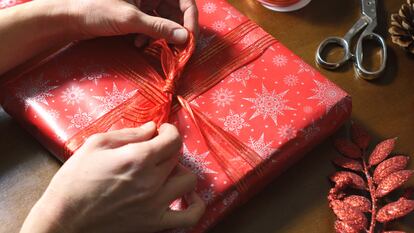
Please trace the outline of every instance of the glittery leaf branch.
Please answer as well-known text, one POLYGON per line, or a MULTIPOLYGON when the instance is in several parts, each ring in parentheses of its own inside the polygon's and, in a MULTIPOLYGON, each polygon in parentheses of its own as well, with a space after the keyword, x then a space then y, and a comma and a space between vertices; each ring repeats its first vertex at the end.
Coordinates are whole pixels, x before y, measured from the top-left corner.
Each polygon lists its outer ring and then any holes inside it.
POLYGON ((335 139, 334 146, 343 155, 333 160, 333 163, 341 169, 330 176, 330 180, 334 183, 334 187, 330 189, 328 196, 329 205, 338 219, 334 223, 335 232, 340 233, 358 233, 362 232, 373 233, 405 233, 402 231, 393 231, 387 230, 387 223, 404 216, 408 214, 414 210, 414 200, 410 200, 414 193, 414 188, 406 188, 404 195, 397 200, 391 201, 384 198, 389 194, 399 188, 408 181, 414 172, 406 169, 409 160, 409 156, 399 155, 390 156, 395 145, 397 138, 393 138, 385 140, 376 145, 370 154, 367 150, 371 141, 371 136, 359 125, 352 123, 351 130, 351 140, 344 138, 335 139))

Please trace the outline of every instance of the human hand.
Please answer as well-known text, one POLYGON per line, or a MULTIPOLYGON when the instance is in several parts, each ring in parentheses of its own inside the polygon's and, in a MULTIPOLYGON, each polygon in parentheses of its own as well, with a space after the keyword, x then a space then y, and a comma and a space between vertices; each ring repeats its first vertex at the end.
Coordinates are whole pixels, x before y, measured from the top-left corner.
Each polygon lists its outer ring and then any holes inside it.
MULTIPOLYGON (((80 38, 89 38, 101 36, 108 36, 130 34, 143 34, 157 39, 164 38, 172 43, 181 44, 186 42, 187 36, 186 28, 196 34, 198 30, 198 11, 194 0, 102 0, 98 1, 92 0, 67 0, 63 1, 59 1, 59 7, 63 7, 66 15, 68 15, 68 24, 73 24, 73 30, 79 33, 80 38), (151 16, 155 12, 160 16, 151 16)), ((144 42, 144 37, 138 36, 135 44, 140 45, 144 42)))
POLYGON ((34 207, 24 223, 21 233, 56 232, 97 232, 101 233, 110 232, 155 232, 167 229, 193 226, 203 214, 205 207, 204 203, 194 191, 196 183, 196 176, 182 167, 177 166, 178 153, 182 143, 176 128, 169 124, 165 124, 160 127, 156 137, 156 125, 152 122, 146 124, 139 128, 118 130, 92 136, 62 167, 55 175, 46 191, 34 207), (181 211, 175 211, 168 209, 171 202, 185 195, 189 207, 181 211))

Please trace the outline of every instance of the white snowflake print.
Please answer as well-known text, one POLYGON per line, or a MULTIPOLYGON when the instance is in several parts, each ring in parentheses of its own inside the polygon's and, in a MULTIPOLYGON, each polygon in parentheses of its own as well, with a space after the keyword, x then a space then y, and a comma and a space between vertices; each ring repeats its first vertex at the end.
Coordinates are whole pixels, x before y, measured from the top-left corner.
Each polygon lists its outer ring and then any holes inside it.
POLYGON ((210 14, 214 13, 217 9, 217 8, 216 4, 211 2, 208 2, 204 4, 202 8, 203 12, 207 13, 205 14, 210 14))
POLYGON ((326 106, 326 111, 328 112, 338 101, 341 98, 342 94, 342 90, 332 83, 328 81, 321 82, 317 80, 314 80, 315 85, 316 83, 316 87, 311 90, 314 92, 314 96, 309 97, 308 99, 315 99, 319 101, 317 105, 322 105, 326 106))
POLYGON ((207 36, 203 34, 200 34, 198 39, 197 40, 196 51, 199 52, 201 51, 208 46, 215 37, 216 35, 214 34, 210 36, 207 36))
POLYGON ((70 126, 67 128, 73 128, 80 129, 84 128, 89 125, 92 121, 93 118, 92 117, 90 113, 81 111, 80 107, 77 112, 73 115, 71 116, 67 116, 68 119, 70 119, 70 126))
POLYGON ((216 174, 217 172, 209 168, 207 167, 212 163, 206 160, 206 159, 209 153, 208 151, 204 153, 200 154, 197 153, 197 150, 190 152, 187 147, 186 144, 183 144, 183 149, 182 156, 180 156, 180 162, 181 164, 189 169, 201 179, 205 179, 205 174, 216 174))
POLYGON ((218 31, 216 32, 221 32, 225 30, 227 26, 225 22, 221 20, 217 21, 215 21, 212 26, 213 30, 218 31))
POLYGON ((245 87, 247 86, 247 82, 252 79, 256 79, 257 77, 253 72, 252 68, 253 70, 254 65, 246 65, 230 74, 230 78, 228 82, 229 83, 235 82, 239 82, 245 87))
POLYGON ((183 205, 183 203, 182 199, 178 199, 174 200, 170 205, 169 208, 172 210, 177 211, 182 209, 183 205))
POLYGON ((254 114, 249 119, 253 119, 261 114, 265 120, 269 116, 277 126, 277 122, 278 116, 283 115, 286 110, 295 110, 295 109, 287 105, 288 100, 284 98, 288 91, 288 90, 278 94, 274 92, 276 91, 269 92, 263 84, 262 87, 262 93, 255 93, 258 98, 243 98, 246 100, 254 104, 251 109, 255 110, 254 114))
POLYGON ((199 194, 202 199, 205 203, 207 205, 211 204, 214 200, 214 199, 216 196, 216 195, 213 189, 211 188, 207 188, 209 189, 202 190, 199 194))
POLYGON ((319 131, 320 133, 320 129, 317 125, 313 124, 310 126, 309 126, 306 128, 302 130, 303 134, 305 138, 305 140, 307 140, 311 139, 315 136, 316 136, 319 131))
POLYGON ((255 151, 257 153, 263 158, 265 159, 269 157, 271 154, 272 150, 271 146, 273 142, 274 141, 266 142, 264 140, 264 134, 263 132, 259 139, 255 140, 251 137, 249 139, 249 147, 255 151))
POLYGON ((298 73, 297 71, 298 75, 300 73, 308 73, 312 75, 313 76, 315 76, 315 70, 309 65, 303 61, 301 60, 295 60, 294 62, 298 64, 298 73))
POLYGON ((218 90, 214 91, 214 93, 212 93, 212 95, 211 99, 212 99, 214 104, 215 104, 219 107, 225 107, 226 105, 230 105, 234 100, 234 96, 230 90, 226 88, 225 89, 221 88, 218 90))
POLYGON ((234 8, 228 7, 223 7, 222 9, 228 14, 225 16, 225 20, 234 19, 239 20, 237 21, 242 21, 242 19, 241 14, 234 10, 234 8))
POLYGON ((231 110, 230 110, 228 115, 227 116, 223 118, 219 118, 220 121, 224 122, 224 130, 231 132, 233 132, 237 135, 239 135, 240 131, 241 130, 245 127, 251 126, 245 121, 247 120, 244 119, 247 113, 245 112, 239 114, 235 113, 231 110))
POLYGON ((245 47, 246 47, 252 44, 258 40, 259 39, 259 35, 258 34, 254 34, 250 33, 243 37, 243 40, 242 38, 241 42, 244 46, 245 47))
POLYGON ((230 205, 238 198, 239 194, 237 191, 233 191, 232 193, 225 198, 223 200, 223 204, 224 206, 228 206, 230 205))
POLYGON ((77 86, 72 86, 63 91, 61 97, 63 102, 64 102, 69 105, 74 105, 80 103, 81 99, 82 101, 85 95, 84 90, 77 86))
POLYGON ((112 90, 111 92, 107 91, 105 91, 105 96, 92 96, 97 99, 102 103, 97 107, 103 112, 103 115, 116 107, 130 98, 135 94, 137 90, 132 90, 134 91, 127 92, 125 87, 122 91, 117 90, 119 89, 118 88, 114 82, 113 85, 112 90))
POLYGON ((13 6, 16 4, 16 0, 0 0, 0 8, 4 8, 8 7, 13 6))
POLYGON ((49 105, 47 98, 55 96, 50 92, 58 87, 56 86, 49 85, 50 81, 43 79, 43 73, 38 76, 29 78, 23 82, 21 84, 16 90, 17 94, 17 98, 24 102, 26 111, 30 105, 42 103, 42 104, 49 105))
POLYGON ((290 87, 295 86, 298 84, 298 77, 296 75, 290 74, 284 77, 284 83, 288 86, 290 87))
POLYGON ((283 55, 279 54, 279 55, 274 56, 272 60, 273 64, 279 67, 281 67, 286 66, 286 65, 288 61, 287 57, 283 55))
POLYGON ((278 128, 278 133, 281 138, 287 140, 293 139, 296 135, 297 134, 297 130, 291 125, 289 124, 285 124, 287 125, 283 125, 278 128))
POLYGON ((91 81, 96 85, 98 85, 99 80, 107 76, 109 76, 105 71, 105 70, 102 66, 94 64, 90 64, 92 65, 85 66, 82 70, 83 75, 84 77, 79 81, 86 81, 84 80, 91 81))
POLYGON ((311 106, 304 106, 303 108, 303 112, 309 114, 313 112, 313 107, 311 106))
POLYGON ((58 111, 54 109, 51 109, 47 111, 47 115, 51 117, 51 118, 56 120, 59 119, 60 115, 59 111, 58 111))

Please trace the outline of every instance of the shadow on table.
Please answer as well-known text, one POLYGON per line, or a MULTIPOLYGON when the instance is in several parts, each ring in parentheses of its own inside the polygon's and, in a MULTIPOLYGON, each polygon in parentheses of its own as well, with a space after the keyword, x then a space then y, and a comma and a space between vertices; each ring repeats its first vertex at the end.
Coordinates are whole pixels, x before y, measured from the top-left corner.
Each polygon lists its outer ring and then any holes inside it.
MULTIPOLYGON (((35 139, 22 128, 9 116, 1 109, 0 112, 0 149, 2 153, 0 164, 0 177, 20 165, 31 162, 32 160, 39 159, 39 157, 44 157, 40 159, 47 162, 55 160, 48 153, 35 139)), ((56 164, 58 163, 56 159, 56 164)))

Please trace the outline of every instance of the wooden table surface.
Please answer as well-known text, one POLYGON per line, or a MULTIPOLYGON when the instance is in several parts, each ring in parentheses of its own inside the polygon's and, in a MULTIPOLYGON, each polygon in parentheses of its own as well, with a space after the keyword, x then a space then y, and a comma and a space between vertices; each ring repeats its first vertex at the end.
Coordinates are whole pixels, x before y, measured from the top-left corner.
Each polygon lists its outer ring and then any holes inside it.
MULTIPOLYGON (((334 217, 327 205, 326 195, 330 187, 327 176, 335 170, 329 161, 337 154, 332 147, 332 142, 328 141, 318 146, 301 161, 278 178, 263 191, 211 230, 212 233, 274 233, 328 233, 333 232, 334 217)), ((374 135, 376 140, 397 136, 399 137, 396 151, 409 155, 414 155, 414 57, 407 54, 392 43, 387 32, 391 12, 397 12, 404 0, 390 0, 378 2, 379 33, 385 37, 388 45, 389 59, 385 75, 375 82, 369 82, 355 78, 352 65, 336 72, 320 71, 353 96, 353 111, 352 118, 363 125, 374 135)), ((8 116, 2 111, 0 117, 0 149, 1 153, 0 172, 0 232, 10 233, 17 232, 27 213, 45 188, 53 175, 60 168, 60 163, 8 116)), ((320 41, 329 35, 343 35, 359 17, 360 0, 314 0, 305 8, 295 13, 276 13, 265 9, 253 0, 228 0, 237 8, 264 28, 311 65, 315 64, 314 56, 316 48, 320 41)), ((414 213, 402 220, 401 228, 414 233, 414 213)), ((414 169, 414 162, 409 166, 414 169)))

